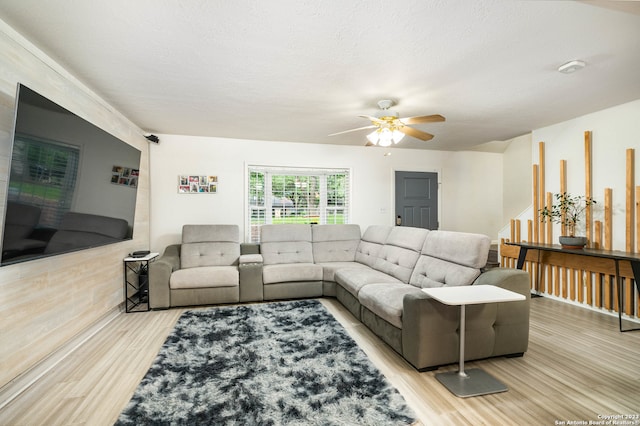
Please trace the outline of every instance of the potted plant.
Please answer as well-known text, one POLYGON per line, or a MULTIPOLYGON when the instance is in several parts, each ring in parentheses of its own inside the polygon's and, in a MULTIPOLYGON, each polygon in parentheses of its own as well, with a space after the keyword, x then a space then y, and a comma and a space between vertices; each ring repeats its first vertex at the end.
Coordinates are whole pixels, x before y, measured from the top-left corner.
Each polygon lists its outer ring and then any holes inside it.
POLYGON ((574 196, 566 192, 554 194, 555 201, 550 208, 547 206, 540 210, 541 221, 545 222, 548 220, 565 226, 567 234, 559 237, 560 244, 565 248, 583 248, 586 244, 586 236, 575 236, 576 226, 580 220, 586 208, 596 202, 593 198, 580 195, 574 196))

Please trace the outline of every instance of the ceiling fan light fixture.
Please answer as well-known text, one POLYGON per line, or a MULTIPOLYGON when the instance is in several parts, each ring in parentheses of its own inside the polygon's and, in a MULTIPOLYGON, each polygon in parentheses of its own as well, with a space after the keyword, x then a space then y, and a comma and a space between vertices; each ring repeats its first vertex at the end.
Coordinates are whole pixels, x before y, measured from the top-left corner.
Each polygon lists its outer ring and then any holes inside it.
POLYGON ((393 133, 390 129, 386 128, 383 128, 380 132, 380 138, 378 143, 380 146, 387 147, 394 143, 393 133))
POLYGON ((375 145, 377 145, 377 144, 379 140, 379 129, 377 129, 375 130, 366 136, 367 140, 371 143, 375 145))
POLYGON ((394 129, 392 133, 392 138, 394 143, 396 144, 398 143, 404 138, 405 134, 400 131, 396 129, 394 129))
POLYGON ((371 121, 371 125, 331 134, 328 136, 333 136, 366 129, 375 129, 366 136, 368 143, 364 146, 373 146, 377 145, 387 147, 402 141, 407 134, 413 138, 423 141, 430 141, 435 135, 411 127, 411 125, 425 123, 445 122, 445 117, 437 114, 424 116, 415 116, 400 118, 398 112, 389 110, 396 103, 391 100, 382 100, 377 103, 381 110, 377 113, 375 117, 370 115, 360 115, 361 118, 365 118, 371 121))

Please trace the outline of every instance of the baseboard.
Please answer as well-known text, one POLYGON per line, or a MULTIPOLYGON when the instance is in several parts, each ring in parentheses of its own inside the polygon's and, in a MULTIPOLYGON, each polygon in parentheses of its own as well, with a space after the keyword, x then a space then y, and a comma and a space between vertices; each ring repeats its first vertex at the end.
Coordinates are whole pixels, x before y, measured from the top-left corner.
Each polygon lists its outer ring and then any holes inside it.
POLYGON ((112 309, 86 329, 75 336, 58 349, 39 362, 31 368, 10 381, 0 389, 0 410, 11 402, 72 353, 102 329, 119 315, 122 310, 122 305, 118 305, 112 309))

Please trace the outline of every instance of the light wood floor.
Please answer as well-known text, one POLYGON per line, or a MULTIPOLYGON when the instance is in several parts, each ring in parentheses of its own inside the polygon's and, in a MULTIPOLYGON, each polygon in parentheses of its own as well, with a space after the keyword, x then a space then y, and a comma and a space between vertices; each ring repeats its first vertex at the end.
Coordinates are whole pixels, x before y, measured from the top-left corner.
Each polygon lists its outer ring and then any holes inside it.
MULTIPOLYGON (((335 299, 321 299, 389 380, 397 387, 425 425, 553 425, 563 421, 597 421, 601 415, 638 415, 640 411, 640 332, 619 333, 616 318, 544 298, 533 298, 531 305, 531 329, 529 350, 524 357, 511 359, 501 358, 468 363, 469 368, 480 367, 508 385, 509 392, 472 398, 458 398, 449 393, 434 377, 435 372, 418 373, 359 323, 335 299)), ((130 398, 183 309, 173 310, 120 315, 58 366, 0 411, 0 425, 111 425, 130 398)), ((438 371, 456 370, 456 364, 438 371)))

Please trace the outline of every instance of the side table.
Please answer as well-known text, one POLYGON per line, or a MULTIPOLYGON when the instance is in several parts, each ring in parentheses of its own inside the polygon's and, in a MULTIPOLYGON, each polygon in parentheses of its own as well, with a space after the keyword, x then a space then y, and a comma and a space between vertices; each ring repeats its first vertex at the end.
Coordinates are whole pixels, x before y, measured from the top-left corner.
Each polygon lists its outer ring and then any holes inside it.
POLYGON ((525 296, 503 288, 490 285, 472 285, 470 286, 427 288, 421 290, 444 305, 460 305, 459 356, 459 370, 435 374, 436 379, 454 394, 460 397, 470 397, 507 391, 508 387, 483 370, 476 368, 465 371, 464 367, 465 345, 465 309, 466 305, 526 300, 525 296))
POLYGON ((124 283, 124 301, 126 313, 135 312, 145 312, 150 310, 148 285, 149 263, 159 256, 159 253, 150 253, 143 257, 127 257, 123 259, 124 283))

